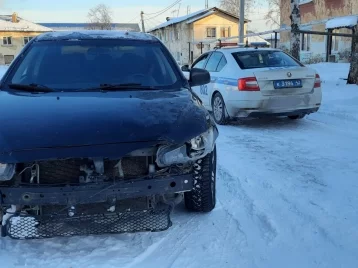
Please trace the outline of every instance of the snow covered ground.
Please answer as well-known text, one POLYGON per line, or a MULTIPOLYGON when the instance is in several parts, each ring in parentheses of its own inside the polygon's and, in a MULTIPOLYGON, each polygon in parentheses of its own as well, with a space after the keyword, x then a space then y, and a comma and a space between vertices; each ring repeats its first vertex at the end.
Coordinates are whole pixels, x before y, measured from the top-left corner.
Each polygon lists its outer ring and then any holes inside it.
POLYGON ((278 267, 289 268, 331 267, 358 268, 358 86, 345 86, 345 81, 339 78, 347 78, 348 64, 319 64, 311 66, 317 69, 323 80, 323 104, 320 111, 300 121, 291 121, 287 119, 255 120, 244 123, 220 127, 220 137, 218 141, 218 207, 210 214, 187 213, 182 205, 177 207, 172 218, 174 225, 167 232, 49 239, 37 241, 16 241, 6 238, 0 240, 0 253, 1 267, 102 267, 228 267, 278 267))

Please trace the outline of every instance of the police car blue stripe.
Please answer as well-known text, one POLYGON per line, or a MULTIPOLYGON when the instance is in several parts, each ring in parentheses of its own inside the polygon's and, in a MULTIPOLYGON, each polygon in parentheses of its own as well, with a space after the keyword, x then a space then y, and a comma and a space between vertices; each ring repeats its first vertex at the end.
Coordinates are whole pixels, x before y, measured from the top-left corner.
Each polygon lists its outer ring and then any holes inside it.
POLYGON ((212 76, 211 78, 211 82, 213 83, 232 86, 237 86, 238 82, 238 80, 236 79, 221 77, 216 77, 212 76))

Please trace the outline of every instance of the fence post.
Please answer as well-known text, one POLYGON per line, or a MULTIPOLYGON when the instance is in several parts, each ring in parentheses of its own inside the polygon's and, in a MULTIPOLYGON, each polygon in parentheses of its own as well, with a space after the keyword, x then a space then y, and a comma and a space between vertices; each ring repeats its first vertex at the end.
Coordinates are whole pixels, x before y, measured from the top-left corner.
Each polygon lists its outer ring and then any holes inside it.
POLYGON ((191 62, 191 44, 192 43, 188 42, 189 46, 189 52, 188 63, 190 66, 191 62))
POLYGON ((277 48, 277 42, 278 40, 277 39, 278 35, 277 37, 277 32, 273 32, 275 33, 275 48, 277 48))
POLYGON ((201 54, 203 54, 203 42, 200 42, 201 54))
POLYGON ((220 39, 219 40, 219 48, 223 47, 222 46, 222 43, 220 39))
POLYGON ((332 45, 332 36, 329 34, 333 32, 332 31, 330 28, 328 31, 326 49, 326 62, 329 62, 329 56, 331 55, 332 45))

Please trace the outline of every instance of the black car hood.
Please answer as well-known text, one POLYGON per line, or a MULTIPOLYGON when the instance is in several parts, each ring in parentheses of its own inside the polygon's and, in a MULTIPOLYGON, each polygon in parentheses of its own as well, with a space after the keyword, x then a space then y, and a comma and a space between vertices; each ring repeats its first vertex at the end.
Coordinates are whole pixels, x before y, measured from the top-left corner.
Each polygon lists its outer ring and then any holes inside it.
POLYGON ((107 153, 113 157, 120 157, 134 150, 164 142, 180 144, 206 131, 210 124, 207 119, 207 113, 203 107, 198 105, 188 90, 184 89, 179 91, 142 91, 98 92, 82 92, 35 94, 20 92, 15 93, 4 91, 0 92, 0 162, 12 162, 31 161, 50 158, 87 157, 107 157, 107 153))

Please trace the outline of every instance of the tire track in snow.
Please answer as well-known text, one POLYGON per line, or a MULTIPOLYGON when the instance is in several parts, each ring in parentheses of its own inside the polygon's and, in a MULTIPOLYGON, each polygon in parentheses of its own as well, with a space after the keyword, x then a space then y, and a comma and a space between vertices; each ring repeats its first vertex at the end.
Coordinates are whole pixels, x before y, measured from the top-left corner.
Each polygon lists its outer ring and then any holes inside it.
MULTIPOLYGON (((220 164, 218 170, 219 178, 219 182, 221 179, 226 191, 231 194, 228 201, 228 197, 221 199, 221 203, 231 204, 231 209, 233 209, 233 205, 237 205, 237 202, 232 202, 240 199, 239 205, 243 205, 245 207, 247 215, 252 219, 261 233, 261 237, 265 240, 268 245, 272 244, 277 236, 278 232, 273 223, 271 219, 263 212, 259 210, 252 199, 248 195, 243 188, 239 178, 232 175, 223 167, 220 164)), ((226 211, 231 217, 235 219, 236 223, 240 226, 240 219, 238 219, 236 215, 223 205, 223 206, 226 211)), ((243 233, 245 232, 241 230, 243 233)))

